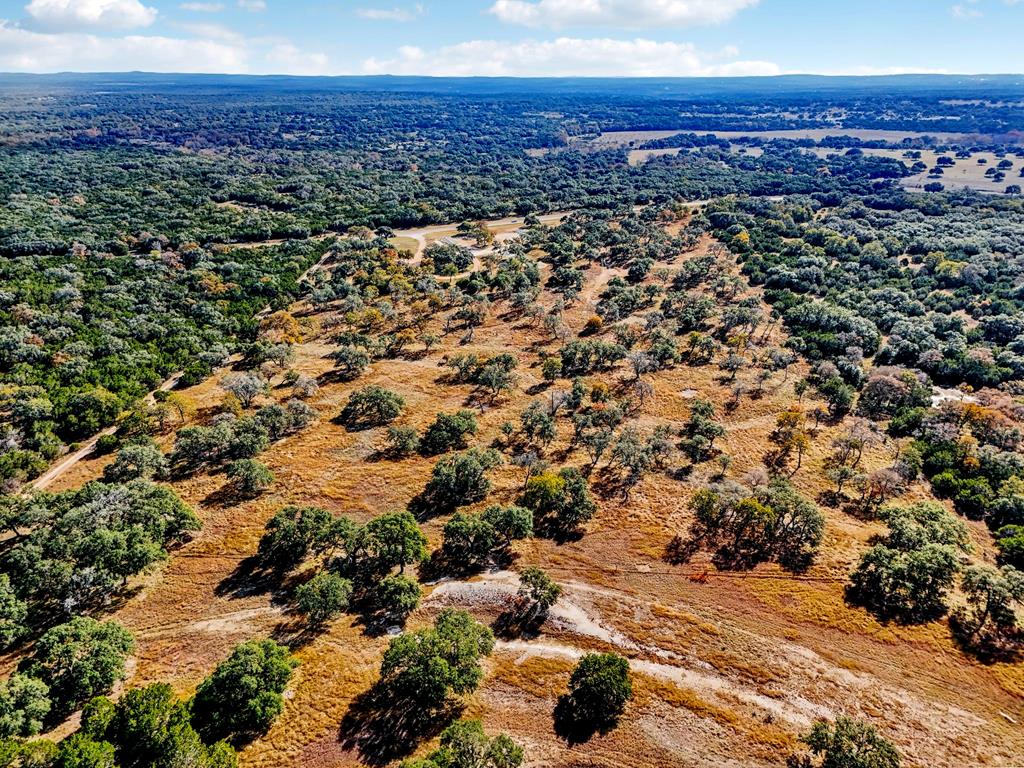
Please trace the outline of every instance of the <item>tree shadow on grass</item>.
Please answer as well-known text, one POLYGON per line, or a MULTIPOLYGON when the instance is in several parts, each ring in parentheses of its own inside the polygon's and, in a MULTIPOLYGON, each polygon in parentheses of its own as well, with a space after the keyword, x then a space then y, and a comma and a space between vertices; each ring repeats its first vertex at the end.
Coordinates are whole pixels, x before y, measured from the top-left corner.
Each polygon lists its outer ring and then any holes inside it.
POLYGON ((354 700, 345 715, 339 729, 338 740, 345 749, 357 752, 364 763, 373 766, 381 766, 410 755, 420 743, 432 739, 460 715, 464 707, 459 702, 449 702, 439 708, 430 708, 395 693, 388 685, 379 682, 354 700))
POLYGON ((215 589, 215 594, 219 596, 227 596, 236 599, 258 595, 273 594, 282 590, 288 577, 287 571, 266 567, 260 556, 252 555, 240 561, 232 573, 220 582, 215 589))
POLYGON ((554 730, 559 737, 566 741, 569 746, 585 743, 598 734, 606 734, 615 728, 618 724, 618 718, 595 722, 582 716, 578 710, 576 702, 570 694, 563 694, 559 698, 553 713, 554 730))

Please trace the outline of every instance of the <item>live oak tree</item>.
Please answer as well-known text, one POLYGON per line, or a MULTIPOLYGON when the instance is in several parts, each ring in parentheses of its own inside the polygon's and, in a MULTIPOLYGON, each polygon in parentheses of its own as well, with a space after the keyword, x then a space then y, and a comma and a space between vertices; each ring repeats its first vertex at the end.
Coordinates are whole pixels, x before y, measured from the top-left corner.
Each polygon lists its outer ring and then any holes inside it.
POLYGON ((447 727, 441 734, 439 748, 430 753, 426 758, 402 762, 400 768, 518 768, 523 760, 523 749, 504 733, 490 738, 485 733, 479 720, 459 720, 447 727))
POLYGON ((833 723, 826 721, 817 721, 809 733, 800 738, 818 760, 813 763, 809 758, 795 758, 789 762, 795 768, 810 768, 815 764, 823 768, 899 768, 900 760, 898 752, 890 742, 879 734, 872 725, 839 715, 833 723))
POLYGON ((570 676, 568 693, 560 700, 560 714, 563 719, 568 719, 570 727, 605 730, 616 725, 633 694, 628 661, 616 653, 588 653, 581 658, 570 676))
POLYGON ((125 661, 135 648, 135 642, 130 632, 114 621, 101 622, 89 617, 81 616, 47 631, 36 644, 30 667, 31 674, 44 682, 48 687, 56 709, 64 713, 93 697, 108 693, 115 683, 125 677, 125 661))
POLYGON ((307 617, 311 625, 317 627, 339 616, 348 609, 353 590, 352 582, 331 571, 322 571, 297 588, 295 594, 295 600, 298 611, 307 617))
POLYGON ((266 731, 283 709, 283 693, 298 662, 289 654, 288 649, 269 639, 248 641, 235 647, 229 657, 218 665, 211 675, 201 682, 197 689, 192 707, 192 724, 208 743, 221 739, 246 739, 266 731))
POLYGON ((474 691, 484 675, 479 659, 491 653, 494 643, 493 633, 464 611, 445 609, 437 617, 433 627, 397 636, 391 640, 384 654, 380 667, 381 682, 395 695, 412 701, 427 710, 442 706, 450 696, 474 691))

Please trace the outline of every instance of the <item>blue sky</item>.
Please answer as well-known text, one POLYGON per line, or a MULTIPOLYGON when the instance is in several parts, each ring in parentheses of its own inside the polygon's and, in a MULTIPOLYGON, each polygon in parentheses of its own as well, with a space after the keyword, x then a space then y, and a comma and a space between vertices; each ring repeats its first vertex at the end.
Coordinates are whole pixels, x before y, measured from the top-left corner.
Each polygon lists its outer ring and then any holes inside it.
POLYGON ((881 74, 897 72, 1024 73, 1024 0, 419 0, 0 0, 0 71, 126 71, 327 74, 682 76, 697 75, 765 75, 786 73, 881 74))

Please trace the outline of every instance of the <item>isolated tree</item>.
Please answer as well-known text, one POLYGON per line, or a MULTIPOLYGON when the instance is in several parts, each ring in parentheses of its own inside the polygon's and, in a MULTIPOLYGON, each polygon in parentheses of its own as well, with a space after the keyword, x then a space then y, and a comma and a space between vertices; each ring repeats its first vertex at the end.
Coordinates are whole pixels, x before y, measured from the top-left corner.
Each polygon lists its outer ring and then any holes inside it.
POLYGON ((370 521, 365 527, 368 538, 367 548, 370 552, 376 566, 385 571, 398 567, 402 573, 406 565, 420 562, 427 557, 427 542, 413 515, 406 510, 382 514, 370 521))
POLYGON ((268 391, 268 385, 266 379, 257 372, 250 371, 246 372, 236 372, 225 375, 221 382, 222 389, 235 396, 244 408, 249 408, 258 396, 264 394, 268 391))
POLYGON ((437 617, 433 627, 397 636, 392 639, 383 656, 380 672, 382 684, 395 695, 415 702, 424 709, 434 709, 444 704, 450 695, 472 692, 476 688, 483 676, 480 658, 491 653, 494 643, 493 635, 489 629, 475 621, 467 612, 445 608, 437 617))
POLYGON ((283 708, 283 693, 298 662, 289 654, 288 649, 269 639, 247 641, 235 647, 228 659, 221 662, 211 674, 198 686, 192 705, 192 724, 208 743, 224 738, 246 738, 266 731, 283 708))
POLYGON ((454 450, 460 450, 466 448, 466 436, 476 434, 477 430, 476 420, 472 412, 467 410, 462 410, 452 414, 439 413, 436 418, 427 428, 421 440, 421 451, 426 455, 430 456, 454 450))
POLYGON ((487 737, 479 720, 458 720, 446 728, 441 734, 439 748, 431 753, 425 759, 408 761, 401 764, 400 768, 519 768, 523 759, 523 749, 504 733, 491 738, 487 737))
POLYGON ((513 541, 528 538, 533 535, 533 515, 532 511, 523 507, 512 505, 503 506, 499 505, 492 505, 482 512, 482 518, 491 525, 498 539, 498 546, 508 550, 513 541))
POLYGON ((295 599, 297 610, 307 617, 311 625, 320 626, 344 613, 348 608, 353 590, 352 582, 334 573, 326 570, 320 572, 310 580, 296 588, 295 599))
POLYGON ((879 734, 873 726, 844 716, 838 716, 834 723, 819 721, 814 724, 810 733, 801 738, 820 762, 820 768, 899 768, 900 758, 894 746, 879 734))
POLYGON ((461 568, 472 569, 482 567, 489 560, 497 542, 497 537, 494 527, 481 515, 455 513, 444 526, 442 551, 448 562, 461 568))
POLYGON ((415 428, 407 426, 393 426, 388 428, 387 436, 386 451, 389 455, 395 458, 404 458, 420 452, 420 438, 415 428))
POLYGON ((375 585, 372 596, 373 606, 388 620, 403 621, 419 604, 422 592, 420 585, 415 581, 404 575, 395 574, 386 576, 375 585))
POLYGON ((248 496, 258 494, 269 488, 273 484, 274 476, 270 469, 260 462, 253 459, 239 459, 229 464, 226 469, 226 475, 238 493, 248 496))
POLYGON ((283 508, 268 522, 258 547, 259 558, 267 565, 278 568, 289 569, 299 565, 330 528, 333 519, 330 513, 323 509, 314 507, 300 507, 291 505, 283 508))
POLYGON ((353 429, 379 426, 390 423, 400 416, 405 404, 403 398, 396 393, 376 385, 370 385, 352 393, 340 414, 339 419, 342 423, 353 429))
POLYGON ((104 481, 110 483, 122 483, 138 478, 149 479, 164 479, 169 471, 169 463, 157 445, 151 443, 135 443, 124 446, 119 451, 113 462, 104 468, 103 477, 104 481))
POLYGON ((443 457, 434 466, 431 476, 420 499, 425 511, 444 512, 453 510, 459 506, 473 503, 484 498, 490 490, 491 482, 486 476, 487 472, 502 463, 500 455, 492 449, 483 450, 474 448, 458 454, 443 457))
POLYGON ((983 564, 966 568, 961 583, 961 589, 967 602, 953 614, 953 627, 970 644, 996 645, 1018 629, 1017 611, 1024 605, 1024 573, 1010 566, 1003 566, 1000 570, 983 564))
POLYGON ((49 686, 51 697, 59 711, 64 712, 93 697, 108 693, 116 682, 125 677, 125 661, 135 648, 135 642, 130 632, 114 621, 100 622, 89 617, 80 616, 47 631, 36 644, 31 669, 33 674, 49 686))
POLYGON ((906 623, 921 623, 937 618, 946 612, 946 597, 960 568, 959 555, 969 550, 969 539, 965 525, 941 506, 931 502, 920 502, 906 507, 888 506, 881 509, 880 516, 889 526, 889 533, 863 555, 857 567, 851 574, 847 594, 851 601, 867 608, 883 618, 891 618, 906 623))
POLYGON ((575 725, 584 727, 604 730, 616 724, 633 694, 628 661, 616 653, 588 653, 583 656, 571 674, 568 694, 563 700, 562 706, 575 725))
POLYGON ((335 368, 343 379, 350 380, 355 379, 364 372, 370 363, 370 357, 366 351, 354 346, 345 345, 334 351, 328 356, 335 362, 335 368))
POLYGON ((562 591, 560 586, 549 577, 542 569, 535 567, 528 567, 522 570, 519 577, 520 586, 518 592, 519 597, 528 601, 527 613, 532 617, 540 617, 545 615, 560 597, 562 591))
POLYGON ((522 505, 533 511, 537 519, 558 532, 570 533, 594 516, 596 508, 586 480, 577 469, 568 466, 557 473, 547 472, 531 478, 528 482, 521 500, 522 505))

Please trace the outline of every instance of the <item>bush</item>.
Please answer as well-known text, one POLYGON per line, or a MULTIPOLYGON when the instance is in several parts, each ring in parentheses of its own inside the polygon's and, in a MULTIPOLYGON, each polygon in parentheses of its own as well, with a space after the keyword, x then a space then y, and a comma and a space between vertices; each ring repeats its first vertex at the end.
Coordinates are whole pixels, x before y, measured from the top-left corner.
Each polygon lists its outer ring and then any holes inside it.
POLYGON ((490 739, 485 735, 481 722, 477 720, 459 720, 447 727, 441 734, 439 748, 422 760, 407 761, 401 764, 400 768, 519 768, 523 759, 523 749, 504 733, 490 739))

